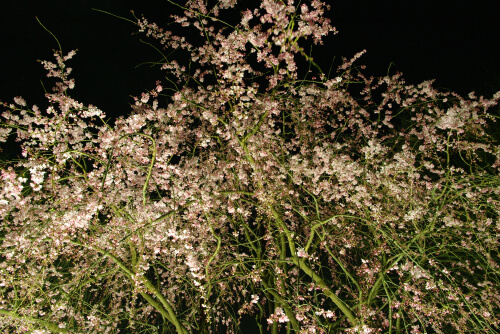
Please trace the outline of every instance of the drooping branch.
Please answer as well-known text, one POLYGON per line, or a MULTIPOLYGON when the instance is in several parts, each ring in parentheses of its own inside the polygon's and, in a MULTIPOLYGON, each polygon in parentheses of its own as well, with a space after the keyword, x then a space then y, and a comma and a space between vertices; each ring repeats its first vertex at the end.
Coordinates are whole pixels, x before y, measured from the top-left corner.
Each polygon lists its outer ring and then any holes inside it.
MULTIPOLYGON (((161 305, 156 302, 151 305, 157 309, 162 315, 175 325, 177 330, 178 334, 188 334, 187 330, 179 321, 172 306, 170 304, 156 287, 152 284, 148 278, 143 275, 138 275, 132 270, 127 267, 122 261, 112 254, 102 249, 95 247, 90 247, 78 241, 72 241, 73 244, 77 245, 97 251, 109 258, 119 266, 120 268, 132 282, 135 285, 134 277, 147 288, 148 291, 155 295, 156 298, 158 298, 163 306, 161 309, 156 306, 161 305)), ((148 302, 155 301, 151 298, 145 298, 148 302)))

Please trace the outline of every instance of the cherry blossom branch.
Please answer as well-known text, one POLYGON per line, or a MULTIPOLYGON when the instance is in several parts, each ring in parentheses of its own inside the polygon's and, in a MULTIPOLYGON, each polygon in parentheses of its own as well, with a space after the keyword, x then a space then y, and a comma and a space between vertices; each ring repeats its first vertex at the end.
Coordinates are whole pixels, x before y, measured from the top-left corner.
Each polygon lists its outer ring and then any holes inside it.
POLYGON ((357 326, 358 322, 356 318, 342 300, 336 296, 323 279, 319 276, 307 265, 302 257, 298 257, 296 248, 295 247, 295 243, 291 234, 286 225, 281 218, 277 211, 271 206, 270 209, 278 225, 284 232, 287 237, 289 246, 292 256, 292 261, 297 265, 309 276, 322 288, 324 293, 336 304, 343 313, 349 320, 352 326, 357 326))
POLYGON ((126 265, 115 256, 107 251, 94 247, 90 247, 78 241, 72 241, 73 244, 77 245, 97 251, 109 258, 112 259, 127 276, 133 284, 135 284, 134 280, 136 279, 145 286, 147 290, 155 295, 159 299, 161 304, 159 304, 150 297, 145 297, 146 293, 142 292, 141 294, 149 303, 153 302, 151 305, 155 307, 165 318, 174 324, 177 330, 178 334, 186 334, 189 332, 187 330, 178 320, 174 310, 170 304, 151 282, 148 278, 142 275, 138 275, 133 271, 129 269, 126 265), (163 306, 160 308, 158 307, 163 306))

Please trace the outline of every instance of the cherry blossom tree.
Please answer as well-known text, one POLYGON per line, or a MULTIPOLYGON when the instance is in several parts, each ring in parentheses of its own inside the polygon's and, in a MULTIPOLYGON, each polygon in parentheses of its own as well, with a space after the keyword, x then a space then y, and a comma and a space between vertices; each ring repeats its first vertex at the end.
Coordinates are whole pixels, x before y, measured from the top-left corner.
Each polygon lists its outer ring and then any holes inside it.
POLYGON ((189 68, 165 57, 162 67, 170 83, 157 82, 135 99, 132 113, 109 124, 103 111, 70 98, 69 91, 76 86, 67 63, 77 52, 54 52, 56 62, 41 61, 50 76, 59 80, 47 96, 50 106, 43 110, 19 97, 4 105, 0 138, 3 143, 13 134, 22 149, 22 159, 2 162, 0 205, 1 228, 0 295, 0 328, 11 333, 188 333, 237 332, 243 315, 253 316, 263 333, 278 333, 281 329, 296 333, 463 333, 479 330, 492 333, 499 329, 500 300, 499 267, 499 145, 487 130, 497 116, 486 111, 500 101, 500 91, 489 100, 470 93, 467 99, 451 92, 438 92, 429 80, 418 85, 406 85, 400 74, 378 78, 366 78, 353 64, 365 51, 345 60, 332 78, 326 76, 300 44, 309 37, 316 44, 335 29, 323 15, 328 6, 317 0, 295 5, 293 1, 263 0, 259 8, 244 11, 237 27, 225 23, 221 13, 235 6, 236 0, 221 1, 210 9, 203 1, 186 1, 183 16, 171 15, 175 23, 198 30, 205 41, 197 46, 143 18, 136 18, 139 30, 157 41, 163 48, 181 50, 190 56, 189 68), (305 59, 318 73, 299 76, 298 59, 305 59))

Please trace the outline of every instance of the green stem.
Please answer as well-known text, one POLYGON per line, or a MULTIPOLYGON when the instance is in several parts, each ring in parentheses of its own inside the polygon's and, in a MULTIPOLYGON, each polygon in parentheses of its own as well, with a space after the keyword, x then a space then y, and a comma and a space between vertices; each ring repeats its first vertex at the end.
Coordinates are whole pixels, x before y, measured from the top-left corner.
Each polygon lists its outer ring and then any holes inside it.
MULTIPOLYGON (((158 300, 159 300, 168 313, 162 313, 162 309, 159 309, 155 307, 156 303, 152 306, 156 308, 164 316, 175 325, 178 334, 188 334, 187 330, 179 321, 176 316, 173 308, 164 297, 148 279, 142 275, 137 276, 137 280, 142 283, 146 287, 148 291, 155 295, 158 300), (164 315, 169 314, 170 320, 164 315)), ((92 248, 77 241, 72 241, 72 243, 83 247, 95 250, 103 254, 115 262, 122 270, 132 282, 135 275, 135 273, 128 268, 122 261, 112 254, 106 251, 96 247, 92 248)))
POLYGON ((278 301, 280 305, 282 305, 284 309, 287 316, 292 324, 292 325, 294 329, 298 334, 300 328, 297 319, 296 319, 292 309, 285 300, 286 299, 282 298, 278 292, 274 291, 274 289, 269 286, 263 278, 262 282, 267 291, 278 301))
POLYGON ((282 228, 288 239, 290 250, 292 254, 292 261, 309 276, 312 278, 315 283, 321 287, 323 291, 339 308, 347 317, 352 326, 356 326, 358 322, 356 318, 351 311, 340 298, 336 296, 334 292, 329 288, 325 281, 310 268, 305 262, 303 258, 299 258, 297 255, 294 242, 290 232, 281 218, 277 211, 271 206, 268 207, 272 212, 275 219, 279 226, 282 228))
POLYGON ((26 316, 22 316, 16 313, 17 312, 9 311, 4 309, 0 309, 0 315, 2 315, 10 317, 19 320, 27 320, 38 324, 41 326, 45 327, 51 331, 53 332, 62 333, 68 333, 68 330, 59 327, 58 324, 40 319, 26 316))

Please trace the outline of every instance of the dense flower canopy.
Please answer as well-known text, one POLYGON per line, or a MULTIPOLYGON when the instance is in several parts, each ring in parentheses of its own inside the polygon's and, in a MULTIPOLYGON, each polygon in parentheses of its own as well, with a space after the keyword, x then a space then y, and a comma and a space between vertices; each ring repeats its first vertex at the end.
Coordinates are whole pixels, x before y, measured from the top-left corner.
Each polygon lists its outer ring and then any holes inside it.
POLYGON ((207 40, 198 47, 142 18, 137 21, 140 30, 168 49, 183 49, 190 54, 193 65, 188 68, 166 58, 162 66, 171 84, 156 82, 136 99, 132 114, 107 125, 104 111, 71 99, 68 92, 76 86, 67 63, 76 53, 55 52, 56 63, 42 61, 48 75, 60 79, 47 98, 52 105, 43 111, 18 97, 4 108, 0 139, 5 142, 14 128, 24 159, 4 163, 1 172, 0 216, 2 220, 0 278, 0 328, 14 332, 51 330, 88 333, 159 332, 196 333, 235 330, 243 314, 253 315, 264 333, 285 326, 298 333, 357 332, 467 332, 477 328, 493 331, 498 327, 500 310, 498 240, 500 150, 486 128, 495 118, 486 112, 500 100, 500 92, 488 99, 438 92, 429 81, 407 86, 399 73, 381 78, 365 78, 353 65, 363 52, 344 62, 332 79, 320 72, 313 78, 299 78, 296 59, 300 57, 315 65, 298 42, 311 37, 316 45, 334 29, 323 15, 326 6, 318 0, 295 6, 293 1, 264 0, 259 8, 242 13, 241 23, 230 32, 210 25, 224 23, 219 14, 236 2, 223 0, 209 10, 202 1, 187 1, 184 17, 172 17, 177 24, 196 27, 207 40), (246 61, 249 55, 256 56, 256 65, 246 61))

